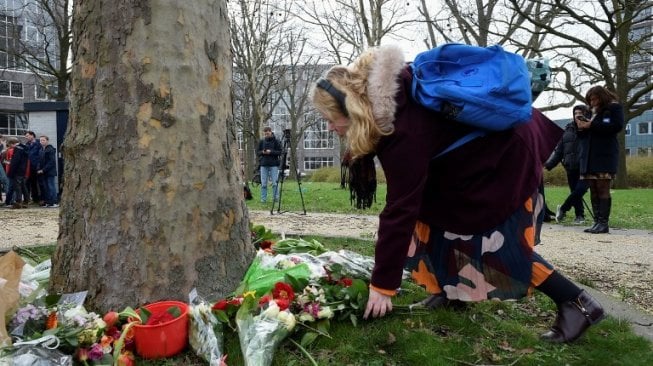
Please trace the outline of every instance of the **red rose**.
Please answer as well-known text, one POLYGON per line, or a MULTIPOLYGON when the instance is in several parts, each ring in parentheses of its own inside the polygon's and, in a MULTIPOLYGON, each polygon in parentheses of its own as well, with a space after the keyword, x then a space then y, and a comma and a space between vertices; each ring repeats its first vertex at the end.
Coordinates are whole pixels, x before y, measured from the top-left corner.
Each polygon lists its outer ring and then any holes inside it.
POLYGON ((273 298, 276 299, 287 299, 291 303, 294 298, 294 291, 292 287, 288 284, 281 282, 277 282, 273 290, 273 298))
POLYGON ((349 287, 353 284, 353 280, 350 278, 344 277, 338 282, 345 287, 349 287))

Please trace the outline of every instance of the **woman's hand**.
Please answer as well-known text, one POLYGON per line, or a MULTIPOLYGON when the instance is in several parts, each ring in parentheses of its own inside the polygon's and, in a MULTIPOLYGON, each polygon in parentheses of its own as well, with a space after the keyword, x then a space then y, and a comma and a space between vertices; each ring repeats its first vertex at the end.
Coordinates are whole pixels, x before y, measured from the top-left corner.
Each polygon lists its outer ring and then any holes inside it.
POLYGON ((380 293, 371 288, 370 288, 369 292, 369 296, 366 308, 363 317, 366 320, 370 314, 373 318, 378 317, 382 317, 388 312, 392 311, 392 304, 391 297, 380 293))

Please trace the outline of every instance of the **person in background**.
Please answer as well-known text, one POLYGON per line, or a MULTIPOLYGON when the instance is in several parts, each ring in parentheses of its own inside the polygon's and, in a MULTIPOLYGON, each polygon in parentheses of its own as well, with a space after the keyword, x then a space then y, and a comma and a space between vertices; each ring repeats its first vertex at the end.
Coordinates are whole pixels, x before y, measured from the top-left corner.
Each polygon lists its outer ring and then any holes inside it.
POLYGON ((272 180, 272 188, 274 200, 278 201, 278 190, 279 158, 282 152, 282 147, 280 141, 274 136, 270 127, 263 128, 264 138, 260 140, 257 149, 257 155, 259 158, 261 185, 261 202, 267 202, 267 192, 268 180, 272 180))
POLYGON ((42 146, 36 138, 36 134, 32 131, 28 131, 25 135, 28 154, 30 163, 29 167, 29 171, 26 177, 27 199, 22 203, 26 205, 31 197, 31 201, 35 204, 39 205, 42 204, 42 199, 38 179, 37 168, 39 165, 39 159, 42 146))
POLYGON ((53 208, 59 207, 57 203, 57 195, 56 178, 57 174, 56 159, 56 151, 54 147, 49 144, 49 137, 44 135, 39 138, 42 149, 40 150, 39 165, 36 172, 38 176, 42 190, 41 191, 42 195, 41 196, 44 201, 44 207, 53 208))
POLYGON ((442 115, 416 103, 411 96, 412 74, 399 47, 385 46, 368 50, 349 66, 333 66, 313 86, 312 104, 327 121, 330 130, 345 138, 354 159, 352 164, 377 156, 383 168, 387 182, 386 204, 380 215, 374 267, 371 276, 369 297, 363 317, 382 317, 392 310, 392 299, 400 285, 405 263, 411 271, 414 280, 432 294, 421 303, 433 308, 449 306, 452 301, 480 301, 490 299, 513 299, 527 296, 533 287, 550 297, 559 308, 553 327, 541 337, 552 342, 571 342, 604 317, 604 309, 594 298, 557 271, 534 250, 536 227, 541 226, 543 201, 538 189, 543 172, 542 166, 561 137, 562 130, 537 110, 533 109, 532 121, 509 130, 485 134, 441 156, 435 157, 456 141, 472 132, 475 127, 448 120, 442 115))
POLYGON ((4 135, 0 134, 0 202, 2 199, 2 193, 6 197, 9 186, 9 180, 6 174, 4 161, 5 159, 5 153, 6 147, 4 135))
POLYGON ((13 190, 12 183, 8 176, 10 168, 10 163, 13 153, 15 144, 18 143, 18 140, 14 138, 8 138, 5 149, 0 153, 0 160, 2 164, 2 168, 7 176, 8 184, 7 190, 5 198, 4 207, 9 208, 13 207, 13 190))
POLYGON ((603 86, 593 86, 586 94, 586 101, 590 106, 592 115, 590 119, 584 118, 575 119, 578 129, 578 140, 581 148, 580 163, 580 178, 588 182, 595 225, 583 231, 594 234, 609 233, 609 220, 612 203, 610 190, 612 181, 617 172, 619 152, 619 145, 617 139, 617 135, 622 129, 624 125, 624 113, 622 105, 618 101, 616 95, 603 86))
POLYGON ((577 125, 578 120, 586 119, 590 117, 590 112, 586 105, 578 105, 573 108, 573 120, 565 126, 565 130, 561 139, 550 158, 544 164, 545 168, 550 171, 561 162, 566 173, 570 193, 563 203, 557 207, 555 218, 558 223, 563 220, 567 211, 574 207, 575 217, 574 223, 579 225, 585 222, 583 198, 588 189, 587 181, 580 179, 580 148, 577 136, 578 132, 577 125))
POLYGON ((9 164, 9 170, 7 171, 7 175, 11 182, 11 186, 14 190, 13 204, 11 208, 15 209, 28 208, 26 203, 28 199, 26 184, 26 178, 29 173, 29 164, 28 149, 26 145, 20 142, 16 137, 8 141, 13 148, 9 164))

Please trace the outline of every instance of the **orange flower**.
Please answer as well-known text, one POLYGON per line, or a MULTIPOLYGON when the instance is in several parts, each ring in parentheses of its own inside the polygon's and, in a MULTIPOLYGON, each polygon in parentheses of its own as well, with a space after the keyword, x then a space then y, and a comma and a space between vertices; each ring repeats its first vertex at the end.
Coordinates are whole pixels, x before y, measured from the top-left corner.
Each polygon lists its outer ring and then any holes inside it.
POLYGON ((100 345, 101 345, 103 349, 108 347, 110 348, 114 340, 114 338, 110 336, 104 335, 101 338, 100 345))
MULTIPOLYGON (((133 327, 129 327, 129 328, 125 337, 125 341, 128 341, 133 339, 134 335, 135 332, 133 327)), ((123 325, 123 329, 121 330, 125 331, 126 326, 127 328, 128 323, 123 325)))
POLYGON ((117 360, 117 365, 122 366, 134 366, 135 364, 135 357, 133 353, 129 351, 124 351, 126 352, 121 353, 117 360))
POLYGON ((49 314, 47 319, 46 322, 46 329, 52 329, 57 327, 58 323, 56 311, 55 313, 54 311, 49 314))
POLYGON ((292 303, 293 300, 295 295, 294 294, 293 287, 288 284, 281 282, 277 282, 273 290, 273 298, 276 299, 285 299, 292 303))

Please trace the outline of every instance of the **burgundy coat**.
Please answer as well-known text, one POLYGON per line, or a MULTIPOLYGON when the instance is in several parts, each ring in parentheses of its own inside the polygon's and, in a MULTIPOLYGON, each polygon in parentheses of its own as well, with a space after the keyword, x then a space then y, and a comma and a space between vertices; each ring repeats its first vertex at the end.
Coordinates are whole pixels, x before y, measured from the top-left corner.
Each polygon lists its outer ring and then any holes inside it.
POLYGON ((410 240, 418 219, 434 227, 459 234, 477 234, 493 228, 504 221, 536 191, 542 178, 543 165, 560 139, 564 131, 534 108, 532 121, 508 131, 491 132, 437 158, 432 158, 459 138, 474 130, 471 126, 445 119, 439 114, 416 104, 410 96, 411 74, 406 68, 400 75, 400 86, 395 100, 397 107, 395 112, 394 133, 381 139, 376 150, 387 180, 386 206, 380 215, 380 223, 375 253, 375 266, 370 284, 380 289, 393 290, 400 286, 402 272, 410 240))

